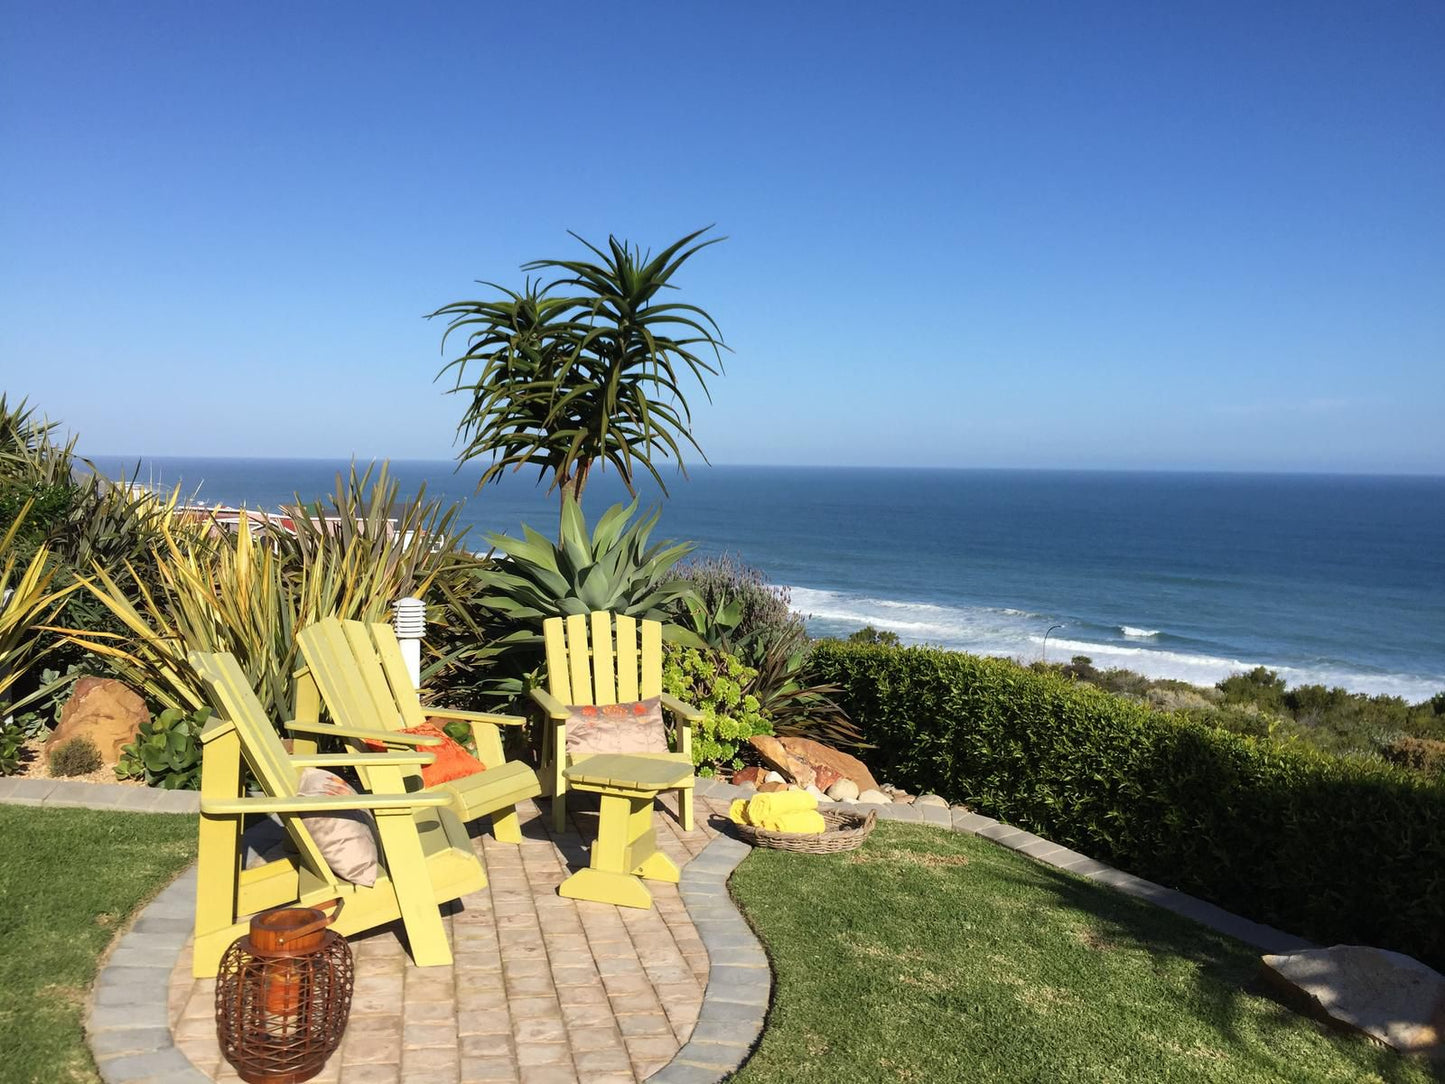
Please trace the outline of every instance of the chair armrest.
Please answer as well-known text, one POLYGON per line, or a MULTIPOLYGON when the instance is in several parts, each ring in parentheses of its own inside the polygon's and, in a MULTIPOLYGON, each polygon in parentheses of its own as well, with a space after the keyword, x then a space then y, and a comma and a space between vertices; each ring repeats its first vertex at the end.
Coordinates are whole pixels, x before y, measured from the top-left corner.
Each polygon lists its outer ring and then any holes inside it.
POLYGON ((547 691, 538 687, 530 690, 530 694, 533 700, 543 708, 551 719, 555 721, 564 721, 570 713, 569 709, 547 691))
POLYGON ((450 795, 416 793, 403 795, 378 795, 364 794, 335 796, 269 797, 213 799, 201 798, 201 813, 222 814, 270 813, 293 814, 337 812, 356 810, 376 811, 403 810, 446 806, 452 803, 450 795))
POLYGON ((521 726, 526 724, 525 717, 501 714, 472 712, 455 709, 445 709, 423 706, 423 713, 430 716, 469 722, 477 722, 498 725, 510 725, 521 726))
POLYGON ((663 693, 660 698, 662 706, 685 719, 690 723, 698 721, 704 717, 704 712, 697 708, 688 704, 669 694, 663 693))
POLYGON ((437 754, 426 752, 374 752, 360 753, 295 755, 290 758, 290 763, 297 767, 356 767, 429 765, 435 762, 437 754))
POLYGON ((433 736, 406 734, 395 731, 378 730, 308 722, 288 721, 283 725, 290 731, 302 733, 367 740, 419 747, 433 746, 442 744, 442 740, 433 736))

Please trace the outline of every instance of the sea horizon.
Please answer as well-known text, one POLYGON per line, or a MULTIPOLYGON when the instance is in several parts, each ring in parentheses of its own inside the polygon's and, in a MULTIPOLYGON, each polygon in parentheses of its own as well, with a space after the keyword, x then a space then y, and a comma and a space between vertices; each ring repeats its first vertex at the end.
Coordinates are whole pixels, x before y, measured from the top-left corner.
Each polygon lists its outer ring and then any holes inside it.
MULTIPOLYGON (((897 633, 902 641, 1030 660, 1088 655, 1095 664, 1204 685, 1260 665, 1276 670, 1292 685, 1316 683, 1419 701, 1445 689, 1445 559, 1429 541, 1445 536, 1445 478, 1439 475, 1262 471, 698 464, 683 478, 664 471, 671 497, 664 500, 652 482, 640 486, 639 505, 664 509, 656 537, 695 541, 698 556, 734 555, 786 590, 815 635, 845 635, 865 625, 897 633)), ((312 457, 88 456, 108 474, 140 464, 146 484, 199 486, 199 501, 270 508, 331 493, 336 473, 383 460, 312 457)), ((429 498, 462 504, 459 520, 482 551, 487 531, 515 535, 524 521, 547 534, 557 515, 557 497, 526 473, 476 491, 480 468, 447 460, 389 459, 404 497, 425 481, 429 498)), ((589 518, 627 496, 613 471, 595 477, 584 501, 589 518)))

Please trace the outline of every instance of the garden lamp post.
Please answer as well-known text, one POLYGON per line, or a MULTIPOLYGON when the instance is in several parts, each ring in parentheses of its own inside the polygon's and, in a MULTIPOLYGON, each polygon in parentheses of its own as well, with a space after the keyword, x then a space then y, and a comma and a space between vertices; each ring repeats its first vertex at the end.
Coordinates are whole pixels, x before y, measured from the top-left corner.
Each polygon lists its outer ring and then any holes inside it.
POLYGON ((1047 642, 1049 635, 1054 631, 1066 627, 1062 624, 1056 624, 1049 627, 1046 631, 1043 638, 1043 644, 1041 660, 1046 663, 1047 659, 1047 642))
POLYGON ((422 600, 412 597, 406 597, 393 602, 393 626, 410 676, 416 689, 420 689, 420 656, 421 642, 425 635, 426 624, 425 605, 422 600))

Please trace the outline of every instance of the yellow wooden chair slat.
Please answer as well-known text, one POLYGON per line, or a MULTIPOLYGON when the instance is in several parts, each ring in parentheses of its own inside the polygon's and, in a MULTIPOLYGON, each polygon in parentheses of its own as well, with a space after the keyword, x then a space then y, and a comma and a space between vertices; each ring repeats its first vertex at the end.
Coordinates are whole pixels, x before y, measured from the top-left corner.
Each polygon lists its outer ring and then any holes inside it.
POLYGON ((407 771, 404 783, 407 790, 447 796, 456 815, 464 822, 489 815, 496 838, 506 842, 522 842, 516 803, 538 796, 543 789, 535 771, 522 762, 505 760, 499 726, 524 724, 522 717, 422 707, 391 626, 381 623, 370 625, 327 617, 300 631, 297 638, 305 666, 297 675, 297 721, 315 735, 331 733, 357 749, 366 738, 402 745, 417 743, 415 737, 397 732, 424 723, 429 716, 468 723, 485 771, 427 788, 418 770, 407 771), (322 703, 328 708, 332 723, 322 723, 318 712, 322 703))
MULTIPOLYGON (((568 766, 585 762, 589 755, 567 753, 565 720, 570 706, 627 703, 662 695, 662 643, 660 622, 597 611, 590 614, 548 618, 543 624, 547 671, 547 689, 532 689, 532 697, 544 712, 542 781, 553 797, 554 827, 565 831, 567 780, 564 773, 568 766)), ((673 722, 670 752, 636 754, 692 766, 691 722, 702 714, 695 708, 667 696, 662 703, 673 722)), ((691 831, 695 823, 692 774, 678 786, 680 815, 684 830, 691 831)))
POLYGON ((402 788, 403 771, 420 759, 413 753, 354 754, 321 758, 288 754, 238 663, 231 655, 196 652, 190 660, 206 684, 216 714, 204 730, 195 935, 194 975, 213 977, 226 946, 246 931, 251 913, 281 905, 312 906, 337 897, 346 902, 334 928, 344 936, 402 919, 417 966, 450 964, 452 958, 438 906, 486 886, 485 875, 463 827, 438 795, 409 794, 402 788), (301 817, 344 809, 366 809, 375 819, 381 872, 373 886, 350 884, 332 871, 301 817), (309 797, 296 794, 300 768, 319 759, 330 766, 348 765, 369 773, 380 792, 349 797, 309 797), (246 816, 277 815, 298 853, 243 871, 242 833, 246 816), (264 793, 247 797, 243 791, 243 760, 264 793))

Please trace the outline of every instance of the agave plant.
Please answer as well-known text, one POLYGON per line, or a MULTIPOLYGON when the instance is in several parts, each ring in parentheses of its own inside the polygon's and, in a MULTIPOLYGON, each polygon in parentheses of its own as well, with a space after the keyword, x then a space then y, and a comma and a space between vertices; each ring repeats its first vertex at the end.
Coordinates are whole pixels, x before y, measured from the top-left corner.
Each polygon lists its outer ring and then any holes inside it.
POLYGON ((697 645, 697 637, 672 621, 673 609, 693 594, 690 583, 668 576, 675 564, 694 548, 691 543, 648 543, 661 515, 659 509, 634 520, 638 502, 610 507, 590 533, 580 507, 569 495, 563 501, 558 542, 553 542, 524 524, 522 539, 498 534, 487 535, 488 542, 503 553, 482 576, 483 591, 477 603, 495 614, 499 628, 497 670, 486 686, 489 695, 510 699, 524 692, 542 661, 542 623, 547 617, 583 614, 598 610, 663 621, 665 639, 697 645))

